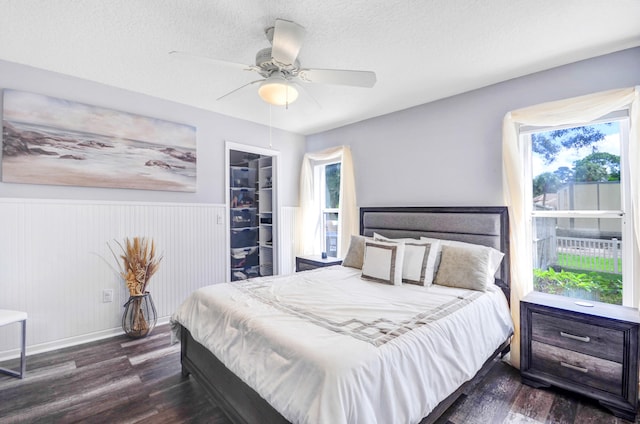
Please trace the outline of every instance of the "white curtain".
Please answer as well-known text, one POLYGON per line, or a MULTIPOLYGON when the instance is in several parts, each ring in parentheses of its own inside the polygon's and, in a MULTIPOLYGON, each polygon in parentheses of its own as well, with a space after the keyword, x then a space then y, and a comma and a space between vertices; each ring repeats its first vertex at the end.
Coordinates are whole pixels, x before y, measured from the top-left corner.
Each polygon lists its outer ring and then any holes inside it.
POLYGON ((340 175, 340 189, 339 212, 338 239, 341 254, 344 255, 348 249, 351 235, 359 233, 358 214, 356 200, 355 180, 351 152, 349 146, 341 146, 314 153, 306 153, 303 159, 300 180, 301 235, 299 242, 299 254, 306 255, 319 253, 323 251, 321 206, 317 203, 320 197, 315 191, 316 186, 314 166, 324 163, 341 162, 340 175))
MULTIPOLYGON (((524 158, 519 141, 519 125, 537 126, 578 125, 587 123, 617 110, 628 108, 631 128, 629 135, 629 164, 631 185, 632 219, 636 242, 640 245, 640 216, 639 212, 640 188, 640 133, 638 129, 640 122, 640 102, 639 87, 613 90, 529 107, 510 112, 505 115, 503 123, 503 180, 504 200, 509 209, 510 229, 511 281, 511 311, 516 330, 511 346, 511 363, 519 369, 520 363, 520 299, 533 290, 532 265, 532 246, 527 236, 531 228, 530 216, 526 216, 525 184, 531 184, 531 181, 524 181, 524 158)), ((633 281, 640 281, 637 268, 634 272, 633 281)))

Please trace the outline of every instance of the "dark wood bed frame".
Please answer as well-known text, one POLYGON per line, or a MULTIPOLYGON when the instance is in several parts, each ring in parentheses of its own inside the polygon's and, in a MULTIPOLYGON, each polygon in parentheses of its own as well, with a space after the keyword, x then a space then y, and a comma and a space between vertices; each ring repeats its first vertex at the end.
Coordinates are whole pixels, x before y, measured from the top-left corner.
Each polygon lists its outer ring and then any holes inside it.
MULTIPOLYGON (((509 298, 509 240, 507 207, 379 207, 377 208, 360 208, 360 233, 365 234, 373 230, 365 225, 369 214, 398 214, 399 231, 406 234, 419 235, 437 235, 441 238, 460 240, 476 237, 492 236, 497 241, 489 243, 506 254, 496 278, 496 282, 509 298), (446 231, 434 230, 434 228, 415 228, 411 221, 412 214, 423 216, 431 214, 446 214, 453 217, 454 224, 452 229, 446 231), (497 216, 499 223, 493 230, 485 229, 464 233, 465 217, 473 214, 497 216), (457 223, 456 214, 460 214, 460 224, 457 223)), ((253 424, 290 423, 256 392, 232 372, 206 348, 193 339, 188 329, 181 327, 181 353, 182 375, 186 377, 191 374, 202 385, 206 392, 234 423, 253 424)), ((457 390, 435 407, 429 415, 422 420, 421 424, 434 423, 456 400, 470 384, 486 373, 496 356, 508 352, 510 336, 487 360, 475 377, 462 385, 457 390)), ((424 223, 424 217, 419 220, 424 223)), ((385 228, 380 228, 383 234, 385 228)))

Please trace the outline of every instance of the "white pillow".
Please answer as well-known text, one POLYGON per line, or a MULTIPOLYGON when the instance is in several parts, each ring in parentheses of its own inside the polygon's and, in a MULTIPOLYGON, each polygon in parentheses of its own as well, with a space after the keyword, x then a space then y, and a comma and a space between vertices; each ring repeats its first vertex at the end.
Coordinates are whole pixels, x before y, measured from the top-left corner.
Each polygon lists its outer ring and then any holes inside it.
POLYGON ((409 242, 405 243, 405 248, 403 262, 402 282, 404 283, 420 285, 424 285, 431 243, 422 243, 418 241, 415 242, 409 242))
POLYGON ((403 283, 415 284, 417 285, 430 286, 433 282, 435 271, 436 260, 440 249, 440 243, 437 239, 433 242, 429 242, 411 238, 390 239, 374 232, 374 240, 390 242, 404 242, 405 246, 403 265, 403 283))
MULTIPOLYGON (((421 237, 421 240, 430 242, 439 240, 442 246, 451 246, 465 248, 478 248, 488 250, 487 276, 486 274, 487 284, 495 284, 495 274, 500 266, 505 253, 491 247, 465 242, 441 239, 437 239, 426 237, 421 237)), ((437 265, 436 267, 436 273, 438 272, 437 265)))
POLYGON ((377 241, 365 241, 364 262, 362 268, 362 278, 387 284, 398 285, 402 285, 402 276, 404 253, 405 246, 403 242, 396 242, 392 243, 377 241))

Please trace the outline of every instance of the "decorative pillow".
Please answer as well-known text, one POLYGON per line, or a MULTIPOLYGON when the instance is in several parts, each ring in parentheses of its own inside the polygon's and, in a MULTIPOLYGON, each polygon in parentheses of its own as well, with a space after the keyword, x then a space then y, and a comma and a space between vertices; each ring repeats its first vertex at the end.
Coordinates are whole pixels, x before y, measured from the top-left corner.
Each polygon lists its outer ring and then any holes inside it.
POLYGON ((343 266, 351 267, 359 269, 362 269, 364 258, 364 253, 365 241, 372 239, 363 236, 357 235, 352 235, 350 240, 350 244, 348 250, 342 263, 343 266))
POLYGON ((426 286, 430 286, 433 282, 435 271, 436 260, 439 254, 440 243, 437 239, 433 242, 429 242, 411 238, 390 239, 374 232, 374 240, 393 242, 401 241, 405 243, 405 250, 403 262, 403 283, 415 284, 426 286))
MULTIPOLYGON (((442 246, 449 246, 474 248, 478 248, 486 250, 489 252, 489 256, 487 280, 487 284, 494 284, 495 280, 495 275, 501 263, 505 253, 491 247, 470 243, 458 241, 421 237, 421 240, 430 242, 439 240, 442 246)), ((437 273, 441 259, 438 258, 435 271, 437 273)))
MULTIPOLYGON (((440 285, 482 291, 486 291, 487 286, 490 258, 491 254, 489 250, 478 247, 465 247, 449 245, 444 244, 442 248, 441 260, 439 268, 436 274, 434 283, 440 285)), ((492 272, 489 276, 494 277, 492 272)))
POLYGON ((404 253, 405 246, 403 242, 396 242, 390 243, 378 241, 366 241, 364 251, 364 262, 362 268, 362 278, 378 282, 395 285, 402 285, 402 276, 404 253))
POLYGON ((405 247, 403 261, 402 282, 404 283, 420 285, 425 285, 426 272, 431 244, 427 243, 421 243, 417 241, 415 242, 404 243, 405 247))

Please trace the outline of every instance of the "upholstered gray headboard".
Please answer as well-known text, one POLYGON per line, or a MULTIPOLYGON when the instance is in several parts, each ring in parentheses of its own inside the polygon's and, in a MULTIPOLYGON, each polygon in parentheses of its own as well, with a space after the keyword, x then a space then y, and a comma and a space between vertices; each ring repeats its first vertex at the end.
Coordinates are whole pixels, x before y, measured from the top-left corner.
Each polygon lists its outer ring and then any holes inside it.
POLYGON ((360 235, 371 236, 375 232, 390 238, 410 237, 417 238, 422 236, 461 241, 493 247, 503 252, 505 256, 496 276, 496 282, 503 290, 509 299, 510 288, 509 273, 509 238, 508 215, 506 207, 366 207, 360 209, 360 235))

